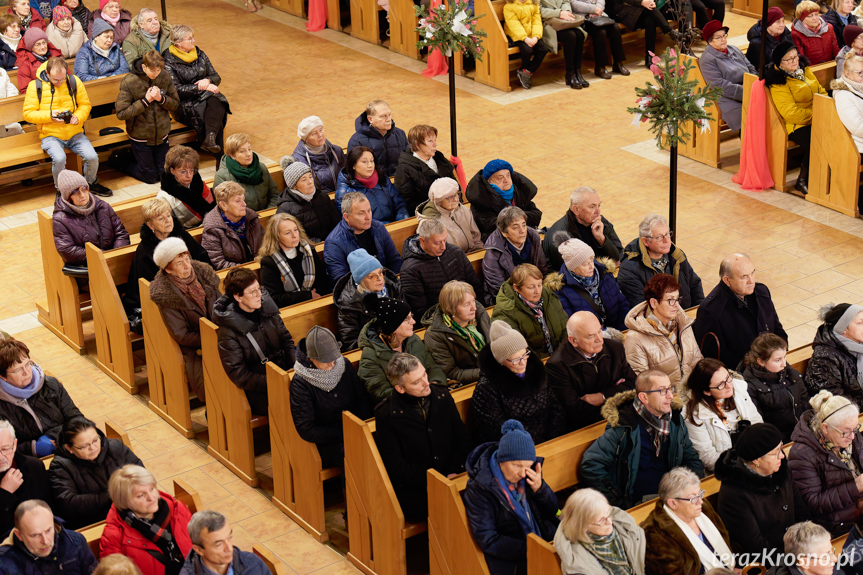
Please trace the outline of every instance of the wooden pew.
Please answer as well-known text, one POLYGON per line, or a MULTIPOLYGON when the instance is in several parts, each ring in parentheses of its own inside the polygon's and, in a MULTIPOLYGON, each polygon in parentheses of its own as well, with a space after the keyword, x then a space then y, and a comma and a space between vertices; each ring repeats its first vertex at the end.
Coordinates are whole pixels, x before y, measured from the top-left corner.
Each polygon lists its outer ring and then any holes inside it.
POLYGON ((731 11, 734 13, 744 15, 752 18, 761 19, 763 12, 763 0, 733 0, 733 5, 731 11))
MULTIPOLYGON (((694 122, 688 122, 686 128, 691 135, 689 142, 679 147, 681 155, 712 167, 721 168, 720 147, 724 126, 726 134, 733 135, 721 118, 721 112, 717 104, 711 104, 708 112, 713 116, 709 123, 709 131, 702 134, 700 127, 696 127, 694 122)), ((693 64, 690 79, 697 81, 700 88, 706 88, 707 84, 701 72, 698 59, 685 55, 680 56, 684 61, 688 60, 693 64)))
POLYGON ((382 10, 375 0, 352 0, 350 4, 351 35, 359 39, 375 44, 381 44, 379 21, 378 12, 382 10))
POLYGON ((416 28, 418 22, 415 13, 413 0, 389 0, 390 50, 415 59, 421 59, 421 55, 417 45, 419 38, 416 28))
POLYGON ((306 1, 302 0, 270 0, 267 5, 279 10, 301 18, 307 19, 306 1))
POLYGON ((286 575, 285 567, 281 561, 270 551, 263 544, 253 545, 252 552, 262 560, 272 575, 286 575))
POLYGON ((816 93, 813 105, 813 114, 810 168, 808 201, 827 207, 854 218, 859 215, 858 198, 861 171, 863 171, 860 154, 854 140, 841 121, 837 112, 834 99, 816 93))

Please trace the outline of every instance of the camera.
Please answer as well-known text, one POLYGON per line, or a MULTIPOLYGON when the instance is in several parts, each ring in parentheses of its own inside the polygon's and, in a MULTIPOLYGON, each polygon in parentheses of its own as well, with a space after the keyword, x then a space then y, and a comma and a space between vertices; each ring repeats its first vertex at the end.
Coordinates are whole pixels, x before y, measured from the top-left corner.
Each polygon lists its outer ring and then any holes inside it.
POLYGON ((69 124, 73 115, 71 111, 64 111, 55 113, 54 117, 60 120, 63 120, 64 123, 69 124))

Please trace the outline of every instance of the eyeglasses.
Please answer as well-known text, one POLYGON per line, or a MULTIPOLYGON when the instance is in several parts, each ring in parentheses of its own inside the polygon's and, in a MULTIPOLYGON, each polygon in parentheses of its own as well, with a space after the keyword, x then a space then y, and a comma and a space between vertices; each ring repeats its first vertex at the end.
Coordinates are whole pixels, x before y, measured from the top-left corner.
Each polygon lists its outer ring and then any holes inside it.
POLYGON ((723 390, 726 386, 730 384, 732 380, 732 377, 730 373, 729 373, 726 379, 718 385, 716 386, 708 386, 709 389, 723 390))
POLYGON ((18 368, 11 370, 7 370, 7 375, 9 374, 16 375, 24 373, 28 369, 30 369, 36 365, 32 360, 22 366, 18 368))
POLYGON ((795 56, 787 58, 784 58, 780 61, 783 62, 789 63, 791 62, 798 61, 799 59, 799 55, 795 55, 795 56))
POLYGON ((12 446, 7 446, 9 447, 0 447, 0 454, 4 454, 4 455, 8 456, 14 453, 16 447, 12 446))
POLYGON ((850 431, 843 431, 834 426, 830 424, 826 424, 831 428, 840 433, 842 439, 846 439, 853 436, 853 434, 859 430, 860 426, 856 426, 850 431))
POLYGON ((680 298, 667 298, 669 299, 661 300, 673 307, 678 306, 680 301, 680 298))
POLYGON ((863 69, 859 70, 849 70, 847 67, 845 70, 845 74, 848 75, 855 76, 859 78, 863 78, 863 69))
POLYGON ((724 34, 722 35, 714 35, 711 41, 717 41, 724 40, 728 38, 728 34, 724 34))
POLYGON ((674 391, 673 385, 668 387, 664 387, 654 390, 645 391, 642 393, 650 394, 657 393, 664 397, 669 395, 673 395, 674 391))
POLYGON ((85 451, 98 444, 100 440, 99 436, 97 434, 97 436, 94 440, 87 444, 83 446, 78 447, 73 445, 72 447, 77 450, 80 451, 85 451))
POLYGON ((258 296, 262 293, 260 288, 254 288, 256 289, 250 291, 246 289, 243 293, 243 295, 250 296, 258 296))
POLYGON ((608 516, 602 517, 596 522, 590 524, 592 525, 601 527, 609 524, 612 523, 611 511, 608 516))
POLYGON ((667 239, 671 240, 670 239, 673 237, 673 233, 674 232, 670 231, 665 234, 656 236, 647 236, 646 239, 650 239, 656 241, 663 241, 667 239))
POLYGON ((675 500, 684 501, 688 501, 690 504, 695 505, 696 501, 703 501, 705 494, 705 490, 702 489, 699 494, 690 498, 674 498, 675 500))
POLYGON ((179 170, 178 169, 178 173, 184 177, 189 176, 193 176, 199 171, 196 169, 191 169, 189 170, 183 169, 179 170))
POLYGON ((508 359, 505 361, 509 362, 514 365, 520 365, 525 363, 530 355, 531 351, 529 350, 522 356, 518 357, 514 359, 508 359))
POLYGON ((451 195, 440 199, 441 202, 447 202, 456 201, 458 200, 458 196, 457 194, 453 194, 451 195))

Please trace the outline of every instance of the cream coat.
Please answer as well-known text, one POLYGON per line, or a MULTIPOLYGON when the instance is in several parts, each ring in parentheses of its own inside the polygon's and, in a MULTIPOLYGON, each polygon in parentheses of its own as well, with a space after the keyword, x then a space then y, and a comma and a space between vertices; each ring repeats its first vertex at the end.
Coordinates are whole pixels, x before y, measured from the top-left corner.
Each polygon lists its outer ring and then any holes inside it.
MULTIPOLYGON (((564 535, 560 525, 554 537, 554 546, 561 559, 561 570, 563 575, 608 575, 608 572, 589 550, 579 542, 571 542, 564 535)), ((628 513, 616 507, 612 507, 612 522, 624 548, 630 566, 634 575, 645 575, 645 535, 643 530, 628 513)))
POLYGON ((624 341, 627 360, 637 375, 648 369, 658 369, 668 374, 671 383, 680 390, 697 362, 702 359, 692 328, 694 321, 682 310, 678 311, 677 320, 680 327, 680 337, 683 354, 683 361, 678 361, 677 354, 668 338, 654 329, 647 320, 644 313, 648 302, 642 302, 630 310, 625 319, 625 325, 629 330, 624 341))
POLYGON ((61 51, 63 59, 74 58, 79 50, 87 39, 80 22, 73 17, 73 25, 68 35, 64 35, 52 22, 47 26, 46 33, 50 42, 61 51))
POLYGON ((842 82, 838 81, 834 81, 831 87, 834 91, 833 96, 838 116, 843 124, 851 135, 859 152, 863 154, 863 95, 849 88, 842 82))

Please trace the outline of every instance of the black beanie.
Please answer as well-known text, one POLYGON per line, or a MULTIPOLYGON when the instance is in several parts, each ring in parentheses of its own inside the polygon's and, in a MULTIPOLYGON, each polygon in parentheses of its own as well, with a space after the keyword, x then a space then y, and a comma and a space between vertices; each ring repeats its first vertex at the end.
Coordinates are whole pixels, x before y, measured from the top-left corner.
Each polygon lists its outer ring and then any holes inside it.
POLYGON ((836 305, 824 312, 822 316, 825 324, 832 329, 843 316, 848 309, 853 304, 846 303, 842 303, 836 305))
POLYGON ((748 427, 742 432, 738 438, 734 448, 738 456, 744 461, 749 462, 759 458, 769 453, 782 443, 783 437, 779 431, 774 425, 767 423, 758 423, 748 427))
POLYGON ((782 60, 787 54, 790 50, 795 49, 796 51, 797 47, 791 40, 786 40, 781 42, 773 49, 772 56, 772 60, 774 64, 777 68, 780 68, 780 64, 782 60))
POLYGON ((368 312, 375 316, 378 323, 378 327, 383 334, 387 335, 391 335, 407 317, 411 312, 411 308, 403 301, 388 297, 380 297, 375 293, 369 293, 364 296, 363 301, 365 307, 368 312))

